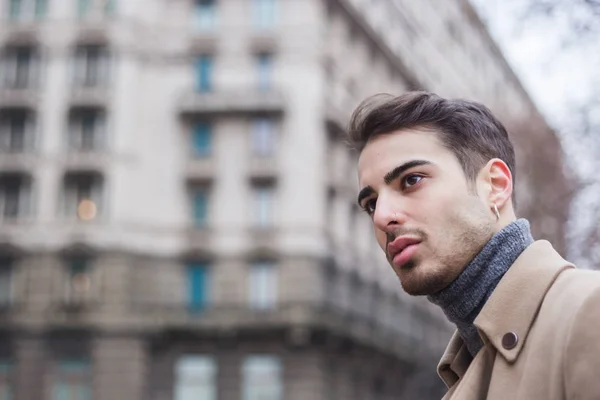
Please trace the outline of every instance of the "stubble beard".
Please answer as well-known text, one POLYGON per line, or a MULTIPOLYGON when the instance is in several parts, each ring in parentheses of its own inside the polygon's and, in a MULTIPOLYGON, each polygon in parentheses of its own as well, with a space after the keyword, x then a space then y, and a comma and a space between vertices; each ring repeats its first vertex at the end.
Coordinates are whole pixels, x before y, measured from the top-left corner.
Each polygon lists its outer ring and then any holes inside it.
MULTIPOLYGON (((481 207, 476 215, 464 216, 456 215, 456 225, 449 224, 448 226, 458 226, 462 228, 448 232, 438 232, 440 238, 453 238, 451 245, 441 249, 429 248, 426 261, 417 256, 406 263, 396 273, 400 280, 401 286, 406 293, 413 296, 423 296, 435 294, 442 290, 452 283, 481 250, 493 235, 494 231, 494 223, 481 207)), ((429 246, 431 242, 425 242, 420 245, 429 246)))

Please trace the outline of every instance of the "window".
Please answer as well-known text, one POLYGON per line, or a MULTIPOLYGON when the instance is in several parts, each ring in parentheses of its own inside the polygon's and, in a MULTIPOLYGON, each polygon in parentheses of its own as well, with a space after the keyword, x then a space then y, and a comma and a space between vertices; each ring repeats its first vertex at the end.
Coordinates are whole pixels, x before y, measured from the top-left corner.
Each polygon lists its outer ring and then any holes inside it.
POLYGON ((254 355, 245 357, 242 368, 242 400, 281 400, 283 395, 281 363, 278 357, 266 355, 254 355))
POLYGON ((252 264, 250 271, 249 288, 249 303, 252 308, 262 310, 275 308, 277 300, 277 286, 278 286, 276 266, 271 262, 257 262, 252 264))
POLYGON ((15 399, 13 391, 12 375, 13 371, 13 363, 8 359, 4 358, 0 358, 0 400, 11 400, 15 399))
POLYGON ((254 24, 257 28, 263 29, 272 27, 275 22, 275 0, 252 0, 253 4, 254 24))
POLYGON ((105 14, 112 15, 116 12, 117 5, 116 7, 117 0, 104 0, 104 10, 105 14))
POLYGON ((253 196, 254 206, 253 214, 255 218, 254 223, 255 227, 263 228, 272 226, 274 221, 274 189, 272 185, 266 185, 258 185, 254 187, 254 192, 253 196))
POLYGON ((30 179, 24 175, 18 174, 6 174, 1 176, 0 177, 0 221, 6 221, 17 220, 28 215, 29 211, 30 191, 30 179))
POLYGON ((201 311, 207 307, 209 300, 209 268, 207 264, 203 263, 192 263, 187 267, 188 281, 188 306, 191 311, 201 311))
POLYGON ((82 17, 88 15, 92 10, 93 0, 78 0, 78 13, 80 17, 82 17))
POLYGON ((19 20, 21 16, 21 12, 23 5, 24 0, 9 0, 9 16, 10 20, 19 20))
POLYGON ((12 46, 4 49, 0 63, 0 73, 1 83, 4 88, 15 90, 31 89, 37 84, 39 61, 39 55, 37 50, 31 46, 12 46))
POLYGON ((99 175, 91 173, 77 173, 67 175, 65 179, 64 194, 64 210, 65 216, 71 216, 76 217, 81 220, 92 220, 102 213, 102 197, 103 183, 102 179, 99 175))
POLYGON ((272 85, 273 56, 270 54, 261 54, 256 57, 258 76, 258 89, 261 91, 267 91, 271 89, 272 85))
POLYGON ((35 5, 34 10, 35 8, 35 14, 36 18, 40 18, 44 17, 47 13, 48 4, 48 0, 35 0, 35 5))
POLYGON ((77 0, 77 9, 79 17, 83 18, 94 15, 94 16, 105 15, 114 13, 116 5, 116 0, 77 0))
POLYGON ((35 125, 33 114, 27 110, 17 109, 11 109, 3 112, 0 116, 0 153, 22 153, 33 146, 35 125))
POLYGON ((53 400, 92 400, 92 395, 91 382, 90 363, 88 359, 63 359, 58 362, 56 377, 53 393, 53 400))
POLYGON ((216 0, 195 0, 194 13, 193 15, 194 19, 194 26, 199 30, 206 30, 214 28, 216 21, 216 6, 215 4, 216 0))
POLYGON ((90 261, 87 257, 74 257, 68 260, 68 283, 66 293, 66 299, 73 302, 83 301, 88 297, 91 286, 90 261))
POLYGON ((92 151, 100 149, 103 143, 105 127, 105 114, 99 110, 93 109, 82 109, 71 112, 69 126, 69 139, 68 141, 70 150, 83 151, 92 151))
POLYGON ((206 122, 202 122, 196 124, 193 129, 193 141, 194 155, 198 157, 206 157, 210 155, 212 146, 212 125, 206 122))
POLYGON ((275 151, 275 124, 273 120, 265 117, 266 118, 258 118, 254 120, 252 130, 252 148, 254 155, 261 157, 268 157, 273 155, 275 151))
POLYGON ((9 18, 12 21, 24 21, 31 20, 34 18, 41 18, 45 16, 47 12, 47 8, 48 0, 8 0, 9 18))
POLYGON ((210 197, 209 188, 205 186, 199 186, 191 188, 191 198, 192 216, 195 227, 200 229, 207 227, 208 223, 209 209, 209 201, 210 197))
POLYGON ((186 355, 179 359, 176 366, 176 379, 174 400, 217 400, 217 395, 216 379, 217 371, 217 366, 215 361, 212 357, 197 355, 186 355))
POLYGON ((324 265, 323 270, 323 292, 324 300, 326 305, 335 307, 337 305, 336 300, 338 300, 336 296, 338 292, 339 280, 338 272, 333 262, 324 265))
POLYGON ((109 54, 107 48, 102 45, 84 45, 77 48, 75 52, 74 63, 74 71, 73 78, 75 86, 80 87, 101 87, 107 85, 108 81, 108 62, 109 54))
MULTIPOLYGON (((12 298, 12 265, 13 263, 11 259, 5 257, 1 257, 0 260, 0 307, 7 306, 11 304, 12 298)), ((3 398, 0 396, 0 400, 3 398)))
POLYGON ((207 55, 203 55, 198 58, 196 62, 196 68, 197 90, 200 92, 210 92, 212 89, 213 60, 212 56, 207 55))

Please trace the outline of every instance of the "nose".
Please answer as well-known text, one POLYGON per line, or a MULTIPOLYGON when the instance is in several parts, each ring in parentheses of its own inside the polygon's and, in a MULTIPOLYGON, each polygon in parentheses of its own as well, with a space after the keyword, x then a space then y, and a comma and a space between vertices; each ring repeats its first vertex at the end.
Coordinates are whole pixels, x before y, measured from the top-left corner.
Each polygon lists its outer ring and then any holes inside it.
POLYGON ((376 227, 380 230, 387 233, 399 227, 397 226, 404 224, 406 218, 402 208, 401 202, 380 195, 377 200, 377 204, 373 216, 373 221, 376 227))

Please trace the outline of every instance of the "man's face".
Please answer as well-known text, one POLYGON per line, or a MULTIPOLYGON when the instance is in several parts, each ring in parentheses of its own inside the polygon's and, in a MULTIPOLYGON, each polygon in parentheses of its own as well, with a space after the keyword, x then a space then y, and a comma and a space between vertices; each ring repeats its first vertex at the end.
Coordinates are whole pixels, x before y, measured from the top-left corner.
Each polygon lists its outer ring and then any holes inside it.
POLYGON ((489 240, 494 232, 494 218, 489 207, 477 194, 484 186, 479 176, 476 183, 469 184, 456 156, 443 146, 437 134, 433 131, 422 129, 409 129, 378 136, 370 141, 361 153, 358 164, 359 183, 361 190, 359 194, 359 204, 371 215, 377 240, 401 282, 404 290, 411 295, 429 295, 440 291, 453 281, 489 240))

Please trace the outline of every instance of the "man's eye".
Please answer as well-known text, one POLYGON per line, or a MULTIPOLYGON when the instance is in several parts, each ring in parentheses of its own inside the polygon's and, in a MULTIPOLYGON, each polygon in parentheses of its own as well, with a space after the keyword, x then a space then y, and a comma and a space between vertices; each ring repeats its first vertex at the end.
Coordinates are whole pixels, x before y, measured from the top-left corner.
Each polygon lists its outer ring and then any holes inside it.
POLYGON ((419 183, 423 178, 421 175, 411 174, 412 175, 407 175, 402 181, 402 187, 405 188, 409 188, 419 183))
POLYGON ((365 211, 366 212, 370 215, 371 215, 375 212, 376 204, 376 199, 371 199, 366 202, 363 207, 365 211))

